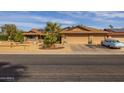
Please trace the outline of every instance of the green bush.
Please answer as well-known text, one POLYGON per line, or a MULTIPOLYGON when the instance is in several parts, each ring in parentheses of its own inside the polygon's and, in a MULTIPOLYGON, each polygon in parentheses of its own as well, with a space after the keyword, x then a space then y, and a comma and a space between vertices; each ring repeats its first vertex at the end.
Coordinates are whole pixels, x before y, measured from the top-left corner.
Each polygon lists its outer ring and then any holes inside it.
POLYGON ((58 38, 53 35, 49 34, 47 34, 44 38, 44 46, 45 48, 49 47, 55 43, 56 43, 57 39, 58 38))
POLYGON ((14 40, 16 42, 21 42, 21 44, 24 40, 24 37, 22 33, 22 32, 19 31, 15 33, 14 40))
POLYGON ((0 35, 0 41, 7 41, 8 40, 8 36, 6 35, 0 35))
POLYGON ((57 23, 47 22, 47 24, 45 28, 45 34, 44 41, 44 45, 45 49, 47 47, 56 47, 54 46, 55 44, 56 43, 60 43, 61 41, 60 42, 61 39, 60 34, 61 28, 59 24, 57 23))

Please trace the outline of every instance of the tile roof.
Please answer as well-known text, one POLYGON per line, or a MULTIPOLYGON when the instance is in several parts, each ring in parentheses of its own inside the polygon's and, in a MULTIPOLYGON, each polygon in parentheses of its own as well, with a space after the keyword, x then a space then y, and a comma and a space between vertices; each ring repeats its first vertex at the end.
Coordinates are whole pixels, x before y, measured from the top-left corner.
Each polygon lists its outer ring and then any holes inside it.
POLYGON ((43 35, 44 34, 44 30, 42 29, 38 29, 35 28, 31 29, 31 30, 27 32, 23 32, 23 35, 43 35))
POLYGON ((124 28, 115 28, 111 29, 104 29, 105 31, 112 32, 124 32, 124 28))
POLYGON ((120 28, 116 29, 104 29, 104 31, 109 32, 108 35, 113 35, 124 36, 124 29, 118 29, 120 28))
POLYGON ((73 34, 80 34, 83 33, 81 34, 86 33, 95 33, 93 34, 98 33, 109 33, 107 32, 106 32, 103 30, 90 27, 84 26, 78 26, 80 25, 72 27, 67 27, 63 29, 61 33, 65 33, 66 35, 66 33, 70 34, 68 33, 73 34))

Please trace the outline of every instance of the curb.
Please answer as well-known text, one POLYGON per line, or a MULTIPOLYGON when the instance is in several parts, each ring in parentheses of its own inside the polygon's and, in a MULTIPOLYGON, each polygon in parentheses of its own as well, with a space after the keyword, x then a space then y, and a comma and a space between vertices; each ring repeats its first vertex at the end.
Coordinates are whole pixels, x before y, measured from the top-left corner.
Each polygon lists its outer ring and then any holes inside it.
POLYGON ((0 53, 0 55, 124 55, 124 53, 0 53))

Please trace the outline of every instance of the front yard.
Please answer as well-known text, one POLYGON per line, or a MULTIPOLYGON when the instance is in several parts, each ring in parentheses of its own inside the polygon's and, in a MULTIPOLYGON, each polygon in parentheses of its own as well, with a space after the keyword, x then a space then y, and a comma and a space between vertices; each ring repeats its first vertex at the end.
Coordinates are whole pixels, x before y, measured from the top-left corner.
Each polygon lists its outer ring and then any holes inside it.
MULTIPOLYGON (((91 45, 75 44, 68 44, 64 45, 64 48, 54 49, 49 49, 49 48, 47 49, 41 48, 41 45, 37 43, 33 42, 27 43, 15 43, 13 42, 12 46, 11 44, 12 42, 5 41, 1 41, 0 44, 0 53, 2 54, 6 54, 10 53, 8 54, 14 53, 21 54, 19 53, 23 54, 27 54, 25 53, 30 54, 79 54, 77 53, 82 54, 124 54, 124 48, 120 49, 110 49, 100 45, 91 45)), ((59 44, 56 46, 60 46, 59 44)))
MULTIPOLYGON (((20 43, 18 44, 14 42, 2 41, 0 43, 0 53, 3 53, 1 54, 6 53, 6 54, 9 53, 18 53, 16 54, 20 53, 24 53, 22 54, 29 53, 34 54, 32 53, 38 54, 42 54, 57 53, 66 53, 70 52, 70 48, 68 47, 61 48, 59 49, 60 48, 56 49, 51 49, 47 48, 49 49, 44 48, 46 49, 40 47, 43 47, 38 43, 34 42, 26 43, 21 43, 23 44, 20 43)), ((55 46, 59 47, 61 45, 58 44, 55 46)))

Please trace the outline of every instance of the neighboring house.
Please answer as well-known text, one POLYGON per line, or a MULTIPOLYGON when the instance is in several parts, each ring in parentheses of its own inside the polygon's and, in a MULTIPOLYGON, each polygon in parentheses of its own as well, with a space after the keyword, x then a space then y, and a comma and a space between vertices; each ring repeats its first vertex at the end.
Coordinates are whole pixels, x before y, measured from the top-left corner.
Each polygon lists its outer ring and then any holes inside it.
POLYGON ((102 40, 104 40, 107 36, 108 32, 104 31, 100 29, 93 28, 85 26, 83 26, 77 25, 79 26, 68 27, 62 30, 64 31, 60 32, 62 33, 62 40, 68 43, 77 44, 100 44, 102 40))
POLYGON ((26 41, 36 41, 42 39, 43 39, 44 33, 45 32, 41 29, 38 29, 35 28, 31 29, 31 30, 27 32, 23 32, 25 42, 26 41))
POLYGON ((118 28, 115 28, 111 29, 105 29, 103 30, 109 32, 107 35, 108 38, 111 38, 116 39, 122 42, 124 42, 124 28, 120 28, 116 29, 118 28))

